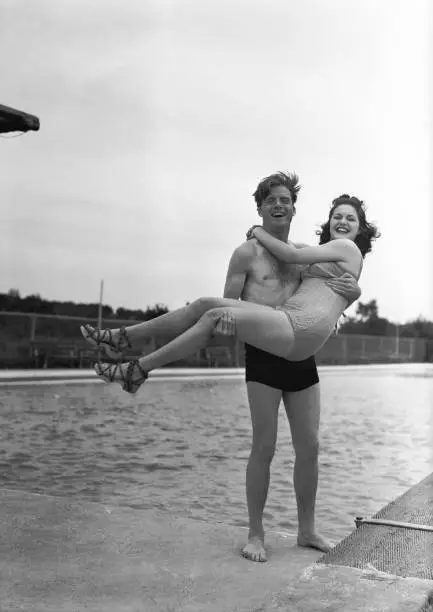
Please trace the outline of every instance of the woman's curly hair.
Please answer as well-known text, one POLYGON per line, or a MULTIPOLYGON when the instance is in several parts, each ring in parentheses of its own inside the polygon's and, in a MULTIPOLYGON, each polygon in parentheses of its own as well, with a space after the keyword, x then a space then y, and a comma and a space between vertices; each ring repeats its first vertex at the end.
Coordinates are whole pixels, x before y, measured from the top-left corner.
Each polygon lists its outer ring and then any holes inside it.
POLYGON ((330 220, 336 208, 341 205, 346 204, 351 205, 356 211, 359 221, 360 226, 358 234, 354 241, 360 250, 363 258, 372 250, 372 242, 380 236, 379 230, 373 223, 369 223, 366 219, 366 215, 364 202, 353 196, 347 194, 343 194, 333 200, 327 221, 321 225, 321 229, 315 232, 319 237, 319 244, 324 244, 330 241, 330 220))

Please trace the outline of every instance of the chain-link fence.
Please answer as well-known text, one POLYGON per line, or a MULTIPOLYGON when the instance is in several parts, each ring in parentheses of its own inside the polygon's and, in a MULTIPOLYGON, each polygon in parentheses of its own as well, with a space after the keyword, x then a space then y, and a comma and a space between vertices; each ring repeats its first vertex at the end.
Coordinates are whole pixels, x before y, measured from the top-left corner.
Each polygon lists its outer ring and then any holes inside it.
MULTIPOLYGON (((79 326, 84 323, 96 324, 96 319, 27 313, 5 312, 0 311, 0 363, 2 367, 89 367, 94 359, 94 353, 84 341, 79 331, 79 326)), ((316 356, 318 364, 380 363, 393 362, 421 362, 433 359, 433 351, 425 338, 410 338, 395 336, 372 336, 349 334, 338 334, 330 337, 316 356)), ((213 338, 211 345, 183 360, 169 365, 188 367, 244 367, 244 345, 232 338, 213 338)), ((139 351, 131 351, 131 357, 141 352, 146 354, 165 343, 164 339, 149 338, 139 351)), ((110 318, 103 321, 104 326, 113 328, 122 325, 132 325, 140 321, 110 318)))
POLYGON ((425 338, 412 338, 396 336, 381 336, 349 334, 338 334, 330 337, 326 343, 318 353, 317 358, 317 363, 333 363, 337 364, 356 363, 417 362, 427 361, 427 342, 425 338))

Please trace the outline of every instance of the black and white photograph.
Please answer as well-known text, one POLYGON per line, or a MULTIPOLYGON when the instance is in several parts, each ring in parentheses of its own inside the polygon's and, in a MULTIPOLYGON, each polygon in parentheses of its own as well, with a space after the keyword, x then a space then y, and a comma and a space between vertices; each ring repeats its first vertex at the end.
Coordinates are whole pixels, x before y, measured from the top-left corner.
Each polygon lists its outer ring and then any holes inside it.
POLYGON ((433 69, 433 4, 425 0, 0 0, 0 526, 0 612, 433 612, 433 69))

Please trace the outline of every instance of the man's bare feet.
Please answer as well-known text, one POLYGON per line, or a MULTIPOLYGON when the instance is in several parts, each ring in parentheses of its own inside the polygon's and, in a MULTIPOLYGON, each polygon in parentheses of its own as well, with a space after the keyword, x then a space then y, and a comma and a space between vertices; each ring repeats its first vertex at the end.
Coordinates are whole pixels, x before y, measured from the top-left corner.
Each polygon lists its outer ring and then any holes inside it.
POLYGON ((259 537, 249 537, 248 540, 248 544, 243 548, 242 552, 242 556, 249 560, 257 562, 267 562, 267 556, 266 551, 264 547, 264 541, 259 537))
POLYGON ((319 534, 314 532, 312 533, 298 533, 297 542, 299 546, 305 547, 309 547, 317 549, 324 552, 328 552, 332 548, 332 544, 319 534))

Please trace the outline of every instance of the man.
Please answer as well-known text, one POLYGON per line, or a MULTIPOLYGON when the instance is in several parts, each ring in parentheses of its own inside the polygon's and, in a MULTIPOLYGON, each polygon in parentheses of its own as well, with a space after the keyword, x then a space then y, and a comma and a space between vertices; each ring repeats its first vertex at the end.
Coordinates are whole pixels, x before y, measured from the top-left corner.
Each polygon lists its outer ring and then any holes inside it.
MULTIPOLYGON (((251 415, 253 434, 252 447, 246 471, 246 491, 249 519, 248 543, 243 550, 243 555, 253 561, 267 561, 264 542, 263 513, 267 497, 270 475, 270 467, 274 454, 277 437, 278 410, 282 398, 289 422, 295 454, 294 481, 298 513, 298 545, 312 547, 326 552, 331 546, 315 529, 315 503, 318 479, 318 440, 320 413, 319 379, 314 356, 302 362, 291 362, 247 345, 245 359, 247 392, 251 415)), ((235 250, 230 260, 224 291, 224 298, 240 299, 274 307, 283 304, 299 287, 302 265, 280 263, 254 238, 246 241, 235 250)), ((287 242, 299 189, 298 178, 295 174, 278 173, 261 180, 254 196, 264 229, 278 239, 287 242)), ((345 296, 351 303, 360 296, 359 286, 349 274, 343 278, 330 280, 328 284, 337 292, 345 296)), ((216 329, 222 333, 230 333, 230 321, 221 321, 216 329)))

